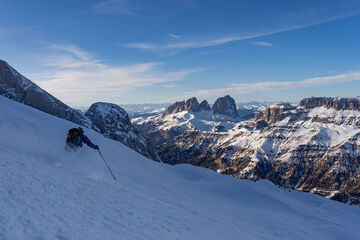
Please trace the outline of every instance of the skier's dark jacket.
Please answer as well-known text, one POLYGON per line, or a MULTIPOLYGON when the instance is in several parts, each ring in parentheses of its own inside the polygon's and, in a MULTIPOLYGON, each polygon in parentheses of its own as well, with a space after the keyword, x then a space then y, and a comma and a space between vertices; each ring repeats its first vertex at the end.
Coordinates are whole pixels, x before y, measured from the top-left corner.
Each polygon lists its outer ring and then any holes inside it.
POLYGON ((92 143, 87 136, 83 134, 83 130, 80 126, 79 128, 74 128, 69 130, 68 135, 66 140, 67 146, 72 147, 70 148, 81 147, 83 143, 87 144, 90 147, 94 149, 98 149, 98 146, 92 143))

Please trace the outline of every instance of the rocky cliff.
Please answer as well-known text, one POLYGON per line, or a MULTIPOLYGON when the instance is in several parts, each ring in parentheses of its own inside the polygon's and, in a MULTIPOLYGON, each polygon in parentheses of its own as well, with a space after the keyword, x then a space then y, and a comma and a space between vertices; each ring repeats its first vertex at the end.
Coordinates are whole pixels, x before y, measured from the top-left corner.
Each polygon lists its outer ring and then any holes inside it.
POLYGON ((201 107, 198 101, 195 97, 194 97, 185 101, 177 102, 169 106, 166 110, 164 114, 164 115, 168 115, 170 114, 184 111, 199 112, 201 111, 201 107))
POLYGON ((157 156, 146 139, 134 128, 126 111, 119 106, 115 104, 109 103, 99 102, 91 105, 89 109, 85 112, 85 116, 90 119, 92 123, 91 127, 102 134, 106 137, 119 141, 135 150, 145 156, 152 159, 157 160, 157 156))
POLYGON ((206 101, 208 100, 203 100, 200 104, 200 108, 206 111, 211 111, 211 108, 208 102, 206 101))
POLYGON ((360 98, 341 98, 321 97, 312 97, 304 99, 300 102, 300 106, 307 108, 323 107, 322 106, 329 108, 333 108, 337 110, 360 110, 360 98))
POLYGON ((70 121, 82 125, 89 126, 86 119, 81 112, 73 109, 60 101, 23 76, 14 69, 4 61, 0 60, 0 95, 4 96, 11 99, 25 104, 50 114, 70 121))
POLYGON ((224 96, 226 97, 221 97, 216 100, 213 106, 213 113, 216 114, 220 114, 227 115, 233 117, 239 117, 234 99, 228 95, 224 96))
POLYGON ((166 110, 164 114, 165 115, 169 115, 175 113, 186 111, 191 112, 200 112, 201 110, 208 111, 213 111, 213 114, 220 114, 229 116, 235 118, 239 117, 236 105, 234 99, 228 95, 227 96, 218 98, 215 102, 213 106, 213 108, 212 109, 207 101, 208 100, 203 100, 200 105, 196 97, 193 97, 185 101, 185 100, 178 102, 175 103, 169 106, 166 110))
POLYGON ((278 104, 272 105, 266 108, 266 109, 263 116, 265 121, 267 122, 274 121, 278 121, 280 116, 285 117, 286 115, 282 114, 285 112, 291 110, 296 109, 296 107, 291 105, 287 103, 282 103, 284 104, 278 104))

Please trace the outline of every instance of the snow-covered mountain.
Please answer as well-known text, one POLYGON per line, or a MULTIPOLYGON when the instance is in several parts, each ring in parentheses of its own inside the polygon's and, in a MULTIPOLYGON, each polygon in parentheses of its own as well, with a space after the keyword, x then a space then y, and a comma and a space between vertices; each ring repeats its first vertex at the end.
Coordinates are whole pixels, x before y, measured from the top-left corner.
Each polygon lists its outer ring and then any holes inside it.
POLYGON ((0 96, 0 240, 70 239, 105 240, 124 239, 128 240, 139 239, 202 239, 217 240, 246 239, 250 240, 265 239, 321 239, 334 240, 341 239, 356 240, 359 236, 360 208, 343 204, 310 194, 282 189, 266 180, 254 182, 222 175, 210 170, 187 165, 172 166, 149 160, 120 143, 89 129, 85 130, 90 139, 99 145, 104 156, 117 178, 117 183, 112 179, 97 152, 85 146, 78 153, 69 153, 64 150, 65 131, 74 125, 69 122, 0 96))
POLYGON ((132 119, 132 121, 144 136, 151 140, 152 145, 155 146, 165 143, 169 141, 176 136, 191 130, 199 130, 209 132, 224 132, 234 127, 236 123, 240 121, 240 118, 237 113, 237 109, 233 99, 229 96, 217 99, 217 104, 214 104, 212 109, 206 100, 199 103, 197 99, 194 97, 184 101, 177 102, 169 106, 164 113, 146 118, 138 118, 132 119))
POLYGON ((106 137, 116 140, 128 146, 140 153, 154 160, 158 160, 157 154, 155 152, 148 142, 138 131, 132 124, 129 116, 125 110, 119 106, 115 104, 99 102, 91 105, 89 109, 85 113, 86 117, 91 120, 91 127, 96 131, 101 133, 106 137))
POLYGON ((135 129, 130 121, 128 114, 119 106, 109 103, 96 103, 92 105, 85 115, 80 111, 73 109, 45 91, 28 79, 23 76, 8 64, 4 61, 0 60, 0 95, 25 104, 50 114, 70 121, 83 126, 91 128, 104 134, 105 136, 121 142, 137 151, 145 156, 158 161, 158 157, 146 139, 135 129))
POLYGON ((156 140, 156 149, 162 161, 173 164, 188 163, 212 169, 222 173, 241 178, 256 180, 265 178, 283 187, 314 193, 347 203, 360 205, 360 170, 359 130, 360 122, 359 99, 308 98, 303 100, 298 106, 293 104, 275 104, 266 108, 264 112, 260 112, 247 121, 231 122, 226 126, 220 128, 217 124, 224 123, 211 118, 211 113, 207 122, 203 116, 199 117, 201 113, 182 112, 166 116, 157 116, 140 123, 145 135, 156 140))

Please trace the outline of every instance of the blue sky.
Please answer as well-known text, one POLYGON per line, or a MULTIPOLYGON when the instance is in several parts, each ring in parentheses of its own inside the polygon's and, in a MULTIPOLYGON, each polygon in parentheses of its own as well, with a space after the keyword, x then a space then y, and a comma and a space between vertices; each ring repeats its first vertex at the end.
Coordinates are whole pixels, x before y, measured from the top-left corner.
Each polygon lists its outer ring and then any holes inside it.
POLYGON ((0 11, 0 57, 30 79, 71 106, 87 106, 96 101, 120 103, 172 102, 195 96, 200 100, 206 99, 212 102, 218 97, 230 94, 238 102, 261 101, 287 101, 296 102, 308 96, 333 96, 352 97, 359 96, 360 80, 360 1, 356 0, 272 0, 239 0, 235 1, 205 0, 98 0, 54 1, 37 0, 33 1, 2 0, 0 11))

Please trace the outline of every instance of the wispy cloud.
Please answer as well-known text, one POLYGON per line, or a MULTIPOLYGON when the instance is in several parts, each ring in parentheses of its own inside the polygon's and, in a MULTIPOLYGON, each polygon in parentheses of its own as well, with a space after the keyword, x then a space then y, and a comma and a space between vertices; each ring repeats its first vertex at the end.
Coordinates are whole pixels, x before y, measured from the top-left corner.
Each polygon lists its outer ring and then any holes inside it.
POLYGON ((320 77, 307 79, 300 81, 291 81, 281 82, 267 81, 255 83, 248 83, 234 84, 227 88, 215 89, 207 89, 199 90, 192 92, 187 92, 180 96, 170 99, 173 100, 183 99, 195 96, 198 97, 217 97, 227 95, 237 95, 250 93, 257 92, 264 92, 273 91, 294 89, 303 88, 308 88, 318 86, 322 86, 334 84, 345 83, 360 81, 360 72, 351 72, 342 74, 324 77, 320 77))
POLYGON ((179 39, 181 36, 177 34, 171 34, 173 33, 169 34, 170 37, 175 39, 179 39))
POLYGON ((122 14, 131 15, 135 16, 136 15, 131 7, 130 2, 127 0, 106 0, 92 5, 92 11, 99 14, 109 15, 116 14, 122 14))
MULTIPOLYGON (((342 19, 360 14, 359 12, 343 15, 328 17, 328 18, 307 24, 300 25, 296 25, 285 27, 280 29, 248 34, 235 34, 231 35, 212 38, 208 38, 196 39, 187 38, 188 40, 172 42, 158 43, 160 44, 150 43, 134 43, 126 44, 125 47, 137 49, 156 51, 173 50, 178 50, 176 51, 187 49, 201 48, 217 46, 225 44, 236 41, 255 39, 261 37, 263 37, 275 34, 294 30, 308 27, 342 19)), ((260 43, 266 43, 264 42, 257 42, 260 43)))
POLYGON ((69 54, 71 54, 78 58, 78 59, 86 61, 90 61, 92 59, 92 55, 89 53, 74 45, 70 44, 65 45, 55 44, 50 44, 48 47, 48 48, 69 54))
POLYGON ((268 42, 262 41, 252 41, 254 42, 250 42, 250 44, 258 46, 268 47, 272 47, 272 44, 268 42))
POLYGON ((50 45, 49 47, 54 53, 41 61, 46 70, 40 73, 33 74, 31 77, 36 77, 36 83, 51 93, 63 100, 69 104, 81 105, 85 105, 92 101, 106 100, 107 101, 114 101, 127 90, 136 88, 149 86, 160 83, 170 83, 183 80, 189 74, 203 70, 201 69, 189 69, 177 71, 166 71, 161 68, 165 63, 154 62, 135 64, 128 66, 111 66, 103 63, 99 60, 93 58, 91 54, 74 45, 50 45))

